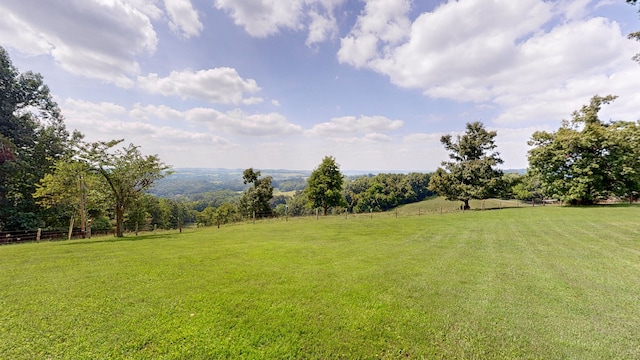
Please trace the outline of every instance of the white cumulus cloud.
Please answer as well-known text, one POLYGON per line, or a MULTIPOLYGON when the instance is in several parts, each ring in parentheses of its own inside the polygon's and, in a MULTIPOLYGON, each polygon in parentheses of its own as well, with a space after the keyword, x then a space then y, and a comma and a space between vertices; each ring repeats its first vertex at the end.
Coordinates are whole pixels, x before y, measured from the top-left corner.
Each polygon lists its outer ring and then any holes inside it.
MULTIPOLYGON (((397 130, 403 126, 403 121, 389 119, 383 116, 360 116, 359 118, 354 116, 346 116, 331 119, 331 121, 314 125, 308 132, 310 135, 333 137, 342 137, 359 134, 370 134, 397 130)), ((371 135, 372 138, 380 138, 380 134, 376 135, 371 135)))
POLYGON ((295 31, 308 30, 306 44, 310 46, 316 43, 330 39, 337 34, 338 28, 334 13, 336 7, 346 2, 346 0, 215 0, 216 8, 225 11, 234 21, 236 25, 243 27, 248 34, 254 37, 262 38, 276 34, 285 29, 295 31))
POLYGON ((389 77, 390 81, 399 87, 419 89, 429 97, 498 105, 501 111, 496 121, 504 123, 555 119, 587 102, 590 96, 620 91, 632 92, 629 82, 619 75, 633 73, 640 77, 640 70, 627 70, 635 65, 628 59, 637 51, 635 43, 627 39, 619 24, 609 19, 588 15, 596 8, 604 5, 590 1, 496 0, 446 1, 431 11, 420 14, 413 20, 409 20, 410 4, 403 0, 373 0, 368 2, 350 32, 342 38, 338 58, 340 62, 357 67, 367 68, 389 77))
POLYGON ((177 96, 184 99, 193 98, 219 104, 249 105, 262 102, 263 98, 255 97, 245 97, 245 94, 252 94, 261 91, 255 80, 242 78, 235 69, 226 67, 195 71, 188 70, 172 71, 166 78, 154 73, 138 77, 138 86, 151 93, 169 96, 177 96))
POLYGON ((194 123, 203 124, 213 131, 220 131, 236 135, 253 136, 273 136, 295 134, 302 133, 302 127, 288 122, 284 116, 278 113, 259 114, 248 114, 239 109, 229 111, 224 113, 210 108, 195 108, 186 112, 186 119, 194 123))
POLYGON ((203 29, 203 25, 200 21, 197 13, 193 7, 190 1, 180 0, 165 0, 164 3, 170 18, 169 27, 175 32, 186 38, 199 35, 203 29))
POLYGON ((42 2, 35 6, 30 2, 18 0, 7 0, 0 3, 0 13, 9 20, 10 28, 0 26, 4 43, 25 53, 33 55, 50 55, 66 70, 72 73, 113 83, 127 88, 132 85, 131 75, 139 72, 139 65, 135 59, 136 55, 155 52, 158 40, 149 17, 130 3, 118 0, 108 1, 71 1, 55 0, 42 2))

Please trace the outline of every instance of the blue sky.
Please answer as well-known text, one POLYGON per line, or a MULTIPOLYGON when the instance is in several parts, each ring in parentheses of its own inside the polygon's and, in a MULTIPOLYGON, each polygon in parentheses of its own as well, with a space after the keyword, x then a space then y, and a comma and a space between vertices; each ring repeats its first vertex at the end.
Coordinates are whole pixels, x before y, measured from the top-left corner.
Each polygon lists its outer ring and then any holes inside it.
POLYGON ((447 156, 439 140, 442 135, 462 133, 466 122, 482 121, 487 128, 498 132, 497 143, 505 168, 526 168, 527 141, 535 130, 555 130, 594 95, 614 94, 620 97, 600 113, 603 120, 638 120, 640 66, 630 59, 640 48, 640 44, 627 39, 627 33, 640 30, 637 9, 620 0, 517 0, 467 0, 451 1, 369 0, 0 0, 0 45, 6 48, 19 71, 33 70, 42 74, 61 108, 68 128, 82 131, 90 141, 123 138, 175 167, 314 169, 327 154, 335 157, 343 170, 434 171, 447 156))

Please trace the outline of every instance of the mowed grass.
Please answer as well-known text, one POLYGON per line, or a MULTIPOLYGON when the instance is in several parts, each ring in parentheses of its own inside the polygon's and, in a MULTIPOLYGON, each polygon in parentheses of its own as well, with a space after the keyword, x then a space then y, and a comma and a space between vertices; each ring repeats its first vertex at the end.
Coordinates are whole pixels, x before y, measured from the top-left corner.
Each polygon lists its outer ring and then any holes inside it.
POLYGON ((640 206, 586 208, 532 207, 419 216, 329 217, 266 221, 168 234, 17 245, 0 246, 0 359, 75 359, 79 358, 176 359, 249 358, 282 359, 512 358, 553 359, 634 359, 640 356, 640 206))

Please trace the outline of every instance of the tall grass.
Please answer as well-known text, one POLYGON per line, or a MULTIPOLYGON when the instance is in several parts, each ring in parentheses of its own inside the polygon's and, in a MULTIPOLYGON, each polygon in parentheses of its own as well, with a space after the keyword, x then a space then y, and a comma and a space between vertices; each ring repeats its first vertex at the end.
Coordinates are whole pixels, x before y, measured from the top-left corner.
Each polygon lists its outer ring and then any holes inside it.
POLYGON ((640 357, 640 294, 640 208, 627 206, 590 208, 532 207, 421 216, 328 217, 267 221, 169 234, 4 246, 0 250, 0 359, 57 358, 234 358, 573 358, 577 359, 632 358, 640 357))

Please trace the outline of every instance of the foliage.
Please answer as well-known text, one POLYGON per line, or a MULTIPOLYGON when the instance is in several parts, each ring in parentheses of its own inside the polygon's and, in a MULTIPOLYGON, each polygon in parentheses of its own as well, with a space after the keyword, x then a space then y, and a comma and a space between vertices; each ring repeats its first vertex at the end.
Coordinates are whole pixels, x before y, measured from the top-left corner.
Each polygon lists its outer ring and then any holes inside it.
POLYGON ((287 195, 282 194, 278 194, 280 195, 273 196, 271 200, 269 201, 270 207, 274 209, 279 205, 286 205, 288 201, 289 201, 291 197, 287 195))
POLYGON ((529 163, 532 174, 539 176, 545 195, 574 204, 592 204, 612 196, 631 198, 635 196, 640 188, 640 128, 637 123, 621 122, 604 123, 597 116, 602 105, 610 103, 616 98, 610 95, 604 97, 594 96, 588 105, 584 105, 580 110, 573 113, 571 121, 564 121, 559 129, 552 133, 541 131, 534 133, 528 144, 534 147, 529 151, 529 163))
POLYGON ((243 216, 250 217, 254 215, 259 218, 266 217, 270 217, 272 214, 272 210, 270 202, 273 197, 272 177, 268 176, 260 179, 261 173, 260 171, 254 171, 252 167, 248 169, 244 170, 243 177, 244 184, 253 184, 253 186, 245 190, 239 202, 239 208, 243 216))
POLYGON ((524 175, 510 174, 509 180, 504 180, 510 190, 510 198, 527 201, 540 201, 544 198, 541 185, 540 177, 529 172, 524 175))
POLYGON ((284 179, 278 180, 274 180, 273 184, 276 189, 277 187, 280 191, 285 192, 304 190, 307 184, 306 178, 297 176, 299 177, 292 177, 284 179))
POLYGON ((210 226, 214 224, 215 218, 215 213, 216 209, 213 207, 209 206, 207 207, 201 211, 196 213, 196 223, 200 225, 206 226, 210 226))
POLYGON ((21 74, 12 64, 5 49, 0 46, 0 230, 32 229, 43 225, 41 218, 41 208, 32 196, 36 189, 36 184, 49 172, 55 161, 69 153, 71 139, 63 123, 63 118, 57 105, 52 99, 49 89, 44 83, 41 75, 29 71, 21 74))
POLYGON ((469 208, 469 199, 484 199, 498 195, 501 187, 502 171, 493 168, 503 162, 499 157, 499 153, 493 152, 496 147, 494 140, 497 134, 495 131, 487 131, 481 122, 466 123, 466 131, 464 135, 459 135, 454 143, 451 135, 441 136, 441 142, 450 153, 449 157, 454 161, 442 162, 442 166, 431 176, 428 188, 451 201, 463 201, 465 210, 469 208))
POLYGON ((225 224, 241 220, 241 215, 238 210, 238 207, 234 203, 226 202, 220 206, 216 209, 215 214, 216 221, 220 221, 221 224, 225 224))
POLYGON ((287 209, 289 216, 304 216, 311 215, 313 210, 308 207, 309 201, 308 196, 305 191, 296 191, 294 194, 287 202, 288 209, 287 209))
MULTIPOLYGON (((40 205, 52 212, 52 216, 46 216, 50 213, 45 213, 46 224, 50 227, 60 227, 64 218, 78 216, 83 220, 89 214, 101 215, 105 212, 108 201, 103 183, 98 175, 89 171, 85 163, 70 159, 61 159, 55 163, 52 173, 46 174, 40 181, 33 196, 40 205)), ((80 224, 83 230, 85 224, 80 224)))
POLYGON ((92 231, 110 233, 112 230, 112 226, 111 222, 109 218, 105 216, 101 216, 93 219, 92 218, 92 222, 91 227, 92 231))
POLYGON ((116 236, 123 237, 125 210, 139 199, 142 193, 150 187, 155 181, 164 177, 169 167, 160 161, 156 155, 143 156, 138 147, 132 144, 121 149, 112 149, 124 140, 114 140, 107 142, 101 141, 82 145, 80 149, 79 158, 106 181, 114 205, 116 217, 116 236))
POLYGON ((190 195, 192 196, 179 197, 180 200, 183 200, 189 203, 189 207, 197 211, 203 211, 206 207, 211 207, 215 208, 220 206, 226 202, 235 202, 239 200, 240 196, 237 191, 228 189, 226 190, 211 191, 190 195))
POLYGON ((411 173, 409 174, 380 174, 373 176, 362 176, 351 180, 346 183, 344 191, 345 200, 349 209, 354 212, 381 211, 385 211, 401 205, 424 200, 425 198, 435 194, 427 189, 430 176, 427 174, 411 173))
POLYGON ((307 181, 307 186, 305 192, 308 198, 309 204, 312 208, 322 208, 325 216, 329 208, 346 205, 342 190, 344 180, 338 164, 335 162, 335 158, 330 156, 326 156, 318 167, 314 169, 307 181))
POLYGON ((189 208, 189 204, 184 202, 172 199, 160 198, 146 193, 140 195, 137 200, 132 206, 128 207, 125 217, 124 226, 126 230, 132 231, 137 228, 141 230, 168 229, 176 229, 183 225, 197 222, 197 211, 189 208))

